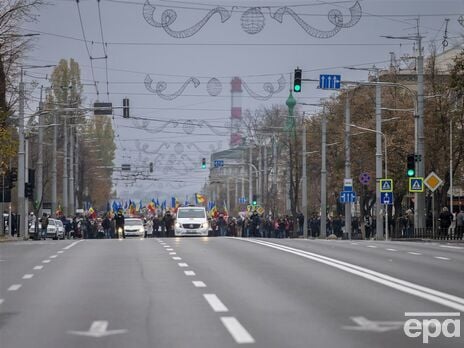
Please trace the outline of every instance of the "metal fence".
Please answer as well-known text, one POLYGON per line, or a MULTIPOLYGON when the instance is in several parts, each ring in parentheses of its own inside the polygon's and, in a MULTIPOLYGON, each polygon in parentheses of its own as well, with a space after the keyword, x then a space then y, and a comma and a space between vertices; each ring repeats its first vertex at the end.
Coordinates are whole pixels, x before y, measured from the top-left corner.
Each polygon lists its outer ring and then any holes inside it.
POLYGON ((404 228, 402 229, 398 228, 391 232, 391 239, 422 239, 445 240, 463 240, 464 227, 451 228, 440 228, 438 227, 434 229, 432 228, 418 228, 412 229, 404 228))

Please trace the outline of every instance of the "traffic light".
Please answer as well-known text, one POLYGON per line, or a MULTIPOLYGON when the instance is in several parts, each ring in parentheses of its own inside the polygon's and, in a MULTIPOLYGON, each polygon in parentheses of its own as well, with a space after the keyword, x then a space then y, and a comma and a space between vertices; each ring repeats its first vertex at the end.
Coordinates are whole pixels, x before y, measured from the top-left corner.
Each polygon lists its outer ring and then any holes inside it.
POLYGON ((123 117, 125 118, 129 118, 129 100, 128 98, 124 98, 123 101, 123 117))
POLYGON ((150 162, 149 165, 149 171, 151 174, 154 170, 154 167, 153 162, 150 162))
POLYGON ((257 204, 257 197, 258 196, 254 195, 252 197, 252 203, 251 201, 252 205, 252 206, 256 206, 257 204))
POLYGON ((17 180, 17 168, 11 168, 9 172, 9 178, 10 182, 16 182, 17 180))
POLYGON ((416 173, 415 168, 415 154, 409 154, 407 157, 407 176, 410 177, 414 177, 416 173))
POLYGON ((202 169, 206 169, 206 158, 202 158, 202 160, 201 165, 202 169))
POLYGON ((33 199, 33 189, 34 188, 33 184, 29 183, 25 183, 25 198, 33 199))
POLYGON ((302 74, 302 70, 298 68, 294 70, 294 84, 293 91, 296 92, 301 92, 301 86, 302 74))

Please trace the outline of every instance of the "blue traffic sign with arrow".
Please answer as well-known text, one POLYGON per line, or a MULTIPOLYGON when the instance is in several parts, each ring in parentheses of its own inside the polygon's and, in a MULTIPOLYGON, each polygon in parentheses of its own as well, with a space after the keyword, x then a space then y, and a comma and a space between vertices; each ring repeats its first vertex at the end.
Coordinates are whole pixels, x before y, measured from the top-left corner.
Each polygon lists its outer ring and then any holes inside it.
POLYGON ((319 84, 319 88, 322 89, 340 89, 341 81, 341 75, 336 75, 322 74, 320 75, 319 84))
POLYGON ((341 193, 340 191, 340 195, 339 199, 340 203, 354 203, 356 200, 356 193, 353 191, 342 191, 341 193))

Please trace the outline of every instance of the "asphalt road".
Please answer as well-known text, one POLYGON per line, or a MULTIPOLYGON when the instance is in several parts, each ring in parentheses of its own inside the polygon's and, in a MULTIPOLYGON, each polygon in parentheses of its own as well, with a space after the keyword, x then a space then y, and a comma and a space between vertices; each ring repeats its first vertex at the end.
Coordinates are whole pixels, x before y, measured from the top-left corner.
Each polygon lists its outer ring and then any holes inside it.
POLYGON ((120 348, 169 347, 181 348, 254 346, 269 347, 463 347, 464 339, 457 337, 445 337, 438 326, 426 326, 426 331, 437 334, 424 345, 424 330, 413 330, 419 336, 411 339, 404 334, 403 325, 408 319, 431 320, 441 324, 445 319, 458 320, 462 332, 461 314, 464 310, 464 244, 450 244, 396 242, 283 240, 269 239, 201 238, 137 239, 119 240, 47 241, 0 243, 0 348, 105 347, 120 348))

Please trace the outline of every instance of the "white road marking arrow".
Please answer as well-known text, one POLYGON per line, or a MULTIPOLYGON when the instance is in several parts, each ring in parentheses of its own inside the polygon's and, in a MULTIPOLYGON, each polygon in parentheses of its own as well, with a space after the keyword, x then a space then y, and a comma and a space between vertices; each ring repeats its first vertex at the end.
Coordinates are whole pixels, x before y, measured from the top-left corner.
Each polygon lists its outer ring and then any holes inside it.
POLYGON ((403 326, 404 322, 400 321, 371 321, 364 317, 360 316, 361 317, 350 317, 358 326, 345 326, 341 328, 347 330, 360 331, 383 332, 400 329, 403 326))
POLYGON ((108 323, 108 321, 94 321, 88 331, 68 331, 69 334, 99 338, 111 335, 127 333, 128 330, 123 329, 121 330, 111 330, 107 331, 108 323))

